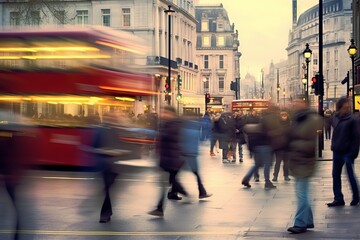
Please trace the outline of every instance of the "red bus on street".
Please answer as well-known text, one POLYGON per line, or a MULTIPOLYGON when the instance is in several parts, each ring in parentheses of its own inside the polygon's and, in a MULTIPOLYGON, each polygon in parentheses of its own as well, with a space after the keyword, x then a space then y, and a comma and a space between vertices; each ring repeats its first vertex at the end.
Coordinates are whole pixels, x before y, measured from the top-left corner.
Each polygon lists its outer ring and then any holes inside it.
MULTIPOLYGON (((101 121, 103 113, 111 111, 129 115, 129 124, 132 121, 130 117, 134 112, 136 98, 151 96, 155 94, 153 90, 153 78, 148 74, 141 72, 141 60, 145 59, 146 50, 142 41, 129 33, 113 30, 103 27, 69 28, 64 27, 57 29, 36 29, 0 30, 0 111, 31 119, 32 126, 36 126, 37 135, 34 139, 36 148, 34 160, 31 164, 41 165, 94 166, 93 156, 89 153, 80 150, 79 146, 91 144, 95 132, 93 126, 101 121)), ((133 143, 135 138, 129 138, 133 143)))
POLYGON ((269 100, 263 99, 242 99, 240 100, 233 100, 231 104, 231 110, 232 112, 242 110, 246 115, 249 111, 250 110, 255 110, 259 112, 268 108, 269 106, 269 100))

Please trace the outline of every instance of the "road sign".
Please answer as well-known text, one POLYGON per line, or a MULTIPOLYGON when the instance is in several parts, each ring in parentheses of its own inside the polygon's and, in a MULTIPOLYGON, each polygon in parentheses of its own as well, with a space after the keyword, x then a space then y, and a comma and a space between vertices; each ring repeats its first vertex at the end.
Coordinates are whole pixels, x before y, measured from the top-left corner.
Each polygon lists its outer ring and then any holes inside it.
POLYGON ((355 107, 354 105, 355 110, 360 111, 360 95, 355 95, 355 107))

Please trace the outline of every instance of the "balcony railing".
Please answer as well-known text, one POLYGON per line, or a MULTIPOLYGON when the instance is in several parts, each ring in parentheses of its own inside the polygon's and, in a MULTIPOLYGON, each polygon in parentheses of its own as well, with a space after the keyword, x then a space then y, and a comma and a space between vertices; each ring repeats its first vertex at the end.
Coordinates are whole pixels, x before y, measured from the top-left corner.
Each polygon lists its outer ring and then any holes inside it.
MULTIPOLYGON (((160 56, 147 56, 147 65, 157 65, 168 66, 169 63, 168 58, 167 58, 160 56)), ((176 61, 172 60, 170 60, 170 64, 171 68, 178 68, 178 63, 176 61)))

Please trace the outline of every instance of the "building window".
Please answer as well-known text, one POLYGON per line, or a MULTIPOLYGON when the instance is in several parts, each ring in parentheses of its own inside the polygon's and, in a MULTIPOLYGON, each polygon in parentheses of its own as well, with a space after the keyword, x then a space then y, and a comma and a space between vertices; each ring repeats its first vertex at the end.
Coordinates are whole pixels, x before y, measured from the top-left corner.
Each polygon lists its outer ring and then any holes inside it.
POLYGON ((101 10, 102 14, 102 25, 105 26, 110 26, 110 9, 103 9, 101 10))
POLYGON ((328 63, 329 65, 330 59, 330 53, 328 50, 326 53, 326 63, 328 63))
POLYGON ((217 39, 217 46, 221 46, 219 47, 224 46, 225 46, 225 40, 224 36, 218 36, 217 39))
POLYGON ((88 10, 78 10, 77 13, 76 18, 77 24, 82 25, 87 25, 88 23, 88 10))
POLYGON ((224 68, 224 55, 220 55, 219 58, 219 68, 222 69, 224 68))
POLYGON ((208 55, 204 55, 204 69, 208 69, 209 67, 209 56, 208 55))
POLYGON ((65 24, 65 11, 63 10, 59 11, 55 11, 54 13, 54 16, 56 20, 55 22, 58 24, 65 24))
POLYGON ((209 77, 204 77, 204 92, 209 92, 209 77))
POLYGON ((32 11, 31 14, 31 24, 34 25, 39 25, 40 23, 40 11, 32 11))
POLYGON ((224 77, 219 77, 219 92, 224 92, 224 77))
POLYGON ((217 24, 217 31, 223 31, 224 29, 224 23, 221 21, 220 20, 217 24))
POLYGON ((123 8, 122 11, 122 26, 125 27, 130 27, 131 25, 131 13, 130 8, 123 8))
POLYGON ((210 45, 210 37, 208 36, 204 36, 203 39, 203 47, 209 47, 210 45))
POLYGON ((334 55, 335 63, 339 62, 338 61, 338 51, 336 48, 334 51, 334 55))
POLYGON ((208 20, 203 20, 201 23, 201 31, 209 31, 209 29, 208 20))
POLYGON ((18 12, 10 12, 10 26, 16 26, 20 25, 20 13, 18 12))
POLYGON ((334 81, 337 81, 338 79, 338 70, 336 67, 334 70, 334 81))

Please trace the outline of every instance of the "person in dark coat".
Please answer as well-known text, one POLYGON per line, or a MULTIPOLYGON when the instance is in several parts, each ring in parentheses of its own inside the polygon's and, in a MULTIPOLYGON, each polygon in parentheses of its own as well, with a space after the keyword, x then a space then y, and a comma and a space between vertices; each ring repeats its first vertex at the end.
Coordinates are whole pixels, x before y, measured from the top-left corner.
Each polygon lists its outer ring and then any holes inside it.
MULTIPOLYGON (((178 200, 182 199, 175 194, 179 193, 185 196, 188 196, 188 194, 183 187, 178 181, 176 177, 179 171, 184 164, 184 159, 180 155, 180 141, 179 137, 181 129, 181 120, 176 116, 176 111, 173 107, 167 106, 162 109, 160 117, 160 130, 158 138, 157 146, 157 150, 159 155, 159 166, 164 172, 169 174, 169 182, 171 185, 171 190, 168 194, 168 198, 178 200)), ((165 196, 167 191, 165 185, 161 189, 160 197, 157 205, 155 209, 147 213, 156 216, 164 216, 164 204, 165 196)))
POLYGON ((222 113, 219 119, 219 148, 222 149, 222 162, 224 163, 228 163, 232 161, 228 159, 228 154, 231 141, 231 139, 235 130, 234 129, 234 122, 231 113, 225 112, 227 113, 222 113))
POLYGON ((326 109, 324 112, 324 122, 325 136, 325 140, 331 140, 331 131, 333 119, 333 115, 330 109, 326 109))
POLYGON ((334 118, 333 124, 334 130, 331 145, 331 149, 333 152, 333 165, 332 169, 333 185, 334 201, 327 204, 330 207, 341 206, 345 205, 344 197, 342 191, 341 175, 343 166, 345 164, 349 181, 352 189, 352 200, 350 204, 351 206, 355 206, 359 204, 359 193, 357 180, 354 171, 354 160, 358 157, 360 138, 358 123, 355 117, 351 112, 351 101, 348 97, 343 97, 336 103, 337 112, 334 118))
POLYGON ((246 123, 246 120, 244 116, 242 111, 237 111, 239 112, 235 112, 234 123, 235 133, 235 137, 233 147, 234 154, 233 158, 236 162, 236 149, 238 149, 239 157, 239 162, 243 162, 243 144, 245 144, 246 143, 244 134, 243 129, 246 123))
POLYGON ((211 120, 212 121, 210 141, 210 156, 216 156, 215 152, 214 154, 214 149, 216 144, 219 140, 221 134, 220 123, 219 121, 220 119, 221 114, 220 113, 216 113, 211 120))
MULTIPOLYGON (((283 163, 283 172, 284 180, 286 181, 290 181, 289 174, 289 163, 288 158, 286 152, 286 144, 285 144, 281 147, 275 150, 275 155, 276 159, 274 167, 273 179, 271 180, 277 182, 279 172, 280 170, 280 165, 282 161, 283 163)), ((283 134, 287 134, 288 131, 290 127, 290 118, 287 112, 281 112, 279 118, 281 125, 281 129, 283 132, 283 134)))
POLYGON ((201 141, 205 141, 209 139, 210 139, 211 135, 211 120, 208 112, 206 112, 203 117, 201 121, 201 141))
POLYGON ((289 166, 290 174, 295 177, 295 188, 297 200, 297 210, 296 212, 293 226, 288 228, 287 230, 292 233, 301 233, 306 232, 308 228, 314 228, 313 212, 310 203, 309 192, 310 194, 310 178, 314 174, 316 167, 316 163, 315 152, 316 148, 317 132, 323 129, 323 119, 315 112, 310 109, 309 102, 305 101, 303 97, 299 97, 293 101, 295 111, 289 133, 289 141, 287 150, 287 154, 289 159, 289 166))
MULTIPOLYGON (((255 109, 250 109, 247 116, 246 117, 246 124, 256 124, 260 122, 260 118, 255 109)), ((259 169, 255 169, 254 176, 255 183, 260 181, 260 178, 258 170, 259 169)), ((253 157, 253 151, 250 151, 250 157, 253 157)))

